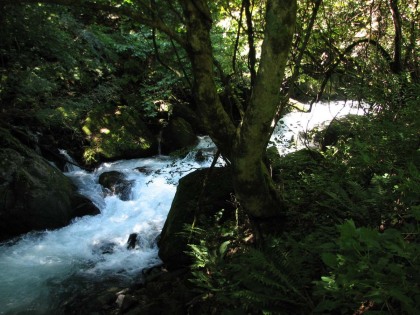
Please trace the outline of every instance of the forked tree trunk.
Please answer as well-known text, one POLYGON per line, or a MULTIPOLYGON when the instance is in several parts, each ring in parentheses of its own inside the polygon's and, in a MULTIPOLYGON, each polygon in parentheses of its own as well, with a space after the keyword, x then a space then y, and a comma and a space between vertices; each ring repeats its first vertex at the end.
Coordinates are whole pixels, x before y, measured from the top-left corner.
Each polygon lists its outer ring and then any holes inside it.
POLYGON ((263 161, 269 139, 274 127, 274 118, 280 102, 280 87, 284 76, 284 72, 292 40, 294 30, 296 13, 296 2, 292 0, 284 0, 282 1, 268 1, 267 6, 265 31, 259 67, 255 84, 252 88, 252 93, 250 103, 245 114, 243 122, 239 129, 235 139, 232 159, 234 170, 234 183, 235 191, 241 203, 249 214, 255 217, 268 217, 281 214, 281 202, 277 191, 263 161))
POLYGON ((267 145, 274 126, 274 118, 280 102, 280 89, 295 27, 296 13, 296 0, 267 0, 265 32, 259 67, 254 86, 252 86, 252 95, 242 122, 237 129, 225 111, 218 96, 214 80, 213 57, 210 37, 211 19, 206 0, 181 0, 187 25, 187 50, 191 59, 194 78, 194 94, 202 120, 211 137, 223 154, 232 162, 235 193, 241 204, 249 215, 256 218, 263 218, 281 215, 281 199, 263 161, 267 145))
POLYGON ((192 70, 194 79, 193 90, 199 113, 205 128, 223 155, 232 162, 235 191, 238 199, 250 216, 257 218, 263 218, 281 215, 281 203, 273 182, 268 173, 263 161, 269 138, 274 127, 274 118, 280 104, 280 88, 291 43, 295 26, 297 0, 266 0, 265 31, 258 71, 252 85, 252 95, 241 123, 237 128, 223 107, 218 95, 214 78, 214 61, 210 33, 212 25, 211 14, 206 0, 179 0, 183 13, 187 34, 186 39, 173 29, 167 26, 158 15, 146 13, 154 10, 146 6, 144 11, 132 9, 128 6, 119 6, 107 4, 97 1, 69 0, 2 0, 6 3, 36 3, 40 2, 83 7, 129 16, 138 22, 160 30, 186 49, 192 64, 192 70))

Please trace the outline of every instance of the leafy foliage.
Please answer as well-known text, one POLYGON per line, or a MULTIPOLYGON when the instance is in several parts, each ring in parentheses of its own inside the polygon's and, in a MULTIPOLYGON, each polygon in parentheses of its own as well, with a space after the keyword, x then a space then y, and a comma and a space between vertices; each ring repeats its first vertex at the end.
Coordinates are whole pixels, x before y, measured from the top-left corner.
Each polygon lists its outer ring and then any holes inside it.
MULTIPOLYGON (((193 282, 205 297, 204 302, 215 306, 213 310, 229 312, 239 308, 242 313, 258 314, 262 313, 273 314, 361 314, 367 312, 381 314, 414 314, 419 301, 420 291, 418 284, 419 231, 420 181, 420 161, 418 142, 418 123, 415 104, 404 108, 396 118, 385 115, 347 118, 337 122, 335 141, 320 152, 304 150, 290 154, 278 160, 272 159, 273 175, 284 195, 288 208, 287 214, 288 222, 281 234, 268 236, 263 247, 256 249, 245 242, 246 237, 231 239, 227 250, 220 252, 218 244, 226 244, 226 240, 215 243, 216 236, 208 232, 200 245, 195 245, 192 252, 195 259, 193 282)), ((318 134, 320 138, 327 136, 324 131, 318 134)))
POLYGON ((420 301, 419 273, 420 267, 418 261, 420 252, 419 241, 417 235, 419 231, 419 221, 408 226, 409 234, 393 229, 387 229, 382 233, 369 228, 356 228, 354 221, 350 220, 339 226, 340 235, 334 244, 324 244, 329 245, 336 250, 324 252, 322 256, 323 261, 331 270, 329 275, 321 277, 321 281, 316 282, 317 286, 315 294, 323 297, 315 311, 321 313, 338 311, 342 314, 353 312, 365 304, 376 310, 375 314, 395 313, 402 314, 414 314, 420 301))
MULTIPOLYGON (((153 47, 150 30, 124 18, 83 11, 77 8, 69 8, 47 5, 32 6, 22 5, 5 5, 8 14, 2 14, 0 32, 2 40, 0 44, 1 61, 0 66, 0 101, 6 115, 18 115, 22 112, 30 112, 45 129, 52 130, 71 129, 72 139, 67 140, 69 145, 76 137, 78 143, 84 143, 84 155, 87 162, 96 161, 100 156, 99 152, 111 150, 101 145, 110 141, 96 141, 84 132, 86 119, 101 112, 117 111, 118 107, 128 106, 131 110, 124 110, 138 119, 148 122, 154 129, 157 123, 159 112, 169 112, 174 102, 182 102, 183 93, 178 92, 184 88, 185 83, 179 75, 168 71, 159 62, 163 60, 176 65, 177 61, 173 53, 173 46, 166 38, 156 37, 157 50, 153 47)), ((115 148, 122 141, 121 137, 134 138, 138 136, 138 132, 124 131, 116 138, 112 133, 115 148)), ((101 124, 101 120, 94 120, 98 125, 92 127, 92 119, 90 128, 99 130, 108 127, 101 124)), ((138 140, 127 140, 133 147, 138 144, 138 140)), ((124 126, 115 127, 122 130, 124 126)))

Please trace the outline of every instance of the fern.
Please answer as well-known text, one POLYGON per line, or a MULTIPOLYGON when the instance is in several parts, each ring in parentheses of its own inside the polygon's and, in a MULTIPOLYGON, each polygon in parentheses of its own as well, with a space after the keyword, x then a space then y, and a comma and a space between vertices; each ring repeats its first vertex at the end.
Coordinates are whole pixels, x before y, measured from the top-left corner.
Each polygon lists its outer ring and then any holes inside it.
POLYGON ((306 296, 306 286, 311 281, 303 264, 305 256, 296 241, 294 244, 295 248, 291 251, 284 249, 291 240, 283 241, 278 239, 274 239, 267 251, 251 248, 247 249, 227 258, 220 251, 209 249, 205 241, 198 245, 190 245, 192 255, 195 259, 192 281, 203 293, 211 293, 214 297, 214 303, 219 304, 221 309, 228 309, 239 308, 246 312, 252 313, 257 310, 267 314, 290 314, 290 310, 297 314, 309 313, 312 308, 312 301, 306 296))

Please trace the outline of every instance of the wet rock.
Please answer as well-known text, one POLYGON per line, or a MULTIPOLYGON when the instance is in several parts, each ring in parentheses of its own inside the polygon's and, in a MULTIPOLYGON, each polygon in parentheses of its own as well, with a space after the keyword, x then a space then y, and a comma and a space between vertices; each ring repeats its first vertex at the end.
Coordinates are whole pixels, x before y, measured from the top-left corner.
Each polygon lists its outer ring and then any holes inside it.
POLYGON ((124 314, 125 313, 139 304, 138 300, 133 296, 126 294, 128 295, 119 295, 116 302, 119 305, 120 313, 124 314))
POLYGON ((76 192, 76 193, 73 194, 72 199, 72 207, 74 211, 74 216, 79 217, 87 215, 95 215, 100 214, 100 210, 95 206, 91 200, 84 196, 76 192))
POLYGON ((139 233, 134 233, 130 234, 128 239, 127 242, 127 249, 132 249, 136 248, 137 245, 140 250, 143 249, 147 249, 155 247, 157 243, 160 236, 160 232, 158 228, 154 224, 150 223, 149 225, 149 229, 144 229, 144 233, 138 234, 139 233))
POLYGON ((138 167, 134 169, 138 171, 141 173, 146 174, 144 175, 149 175, 153 173, 153 170, 149 169, 146 167, 138 167))
POLYGON ((127 242, 127 249, 134 249, 137 243, 137 239, 138 235, 137 233, 134 233, 130 234, 128 239, 127 242))
POLYGON ((125 201, 130 200, 131 195, 131 191, 134 181, 125 179, 125 175, 117 171, 106 172, 102 173, 99 177, 99 182, 103 187, 107 189, 105 192, 108 195, 117 195, 121 200, 125 201))
POLYGON ((92 251, 93 253, 98 255, 107 254, 111 254, 114 252, 115 248, 117 245, 116 243, 108 241, 102 241, 92 247, 92 251))
POLYGON ((195 158, 195 161, 199 162, 203 162, 207 159, 206 158, 204 155, 202 150, 198 150, 195 155, 194 160, 195 158))

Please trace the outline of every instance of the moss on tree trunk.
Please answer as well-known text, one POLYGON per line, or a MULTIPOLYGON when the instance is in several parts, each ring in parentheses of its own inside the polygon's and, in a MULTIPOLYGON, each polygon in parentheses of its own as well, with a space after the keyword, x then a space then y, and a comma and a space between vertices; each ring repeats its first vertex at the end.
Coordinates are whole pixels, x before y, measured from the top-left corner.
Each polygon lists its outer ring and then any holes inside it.
POLYGON ((296 20, 296 0, 267 1, 266 14, 266 25, 259 67, 255 83, 252 87, 252 95, 242 122, 237 128, 224 109, 217 93, 214 77, 213 56, 210 38, 210 31, 212 22, 209 8, 206 1, 193 1, 183 0, 182 4, 187 23, 188 51, 193 67, 194 83, 194 94, 205 128, 224 156, 230 160, 233 166, 233 179, 236 195, 244 209, 253 217, 262 218, 281 215, 281 199, 263 161, 267 145, 274 126, 274 117, 280 104, 280 89, 291 44, 296 20))

